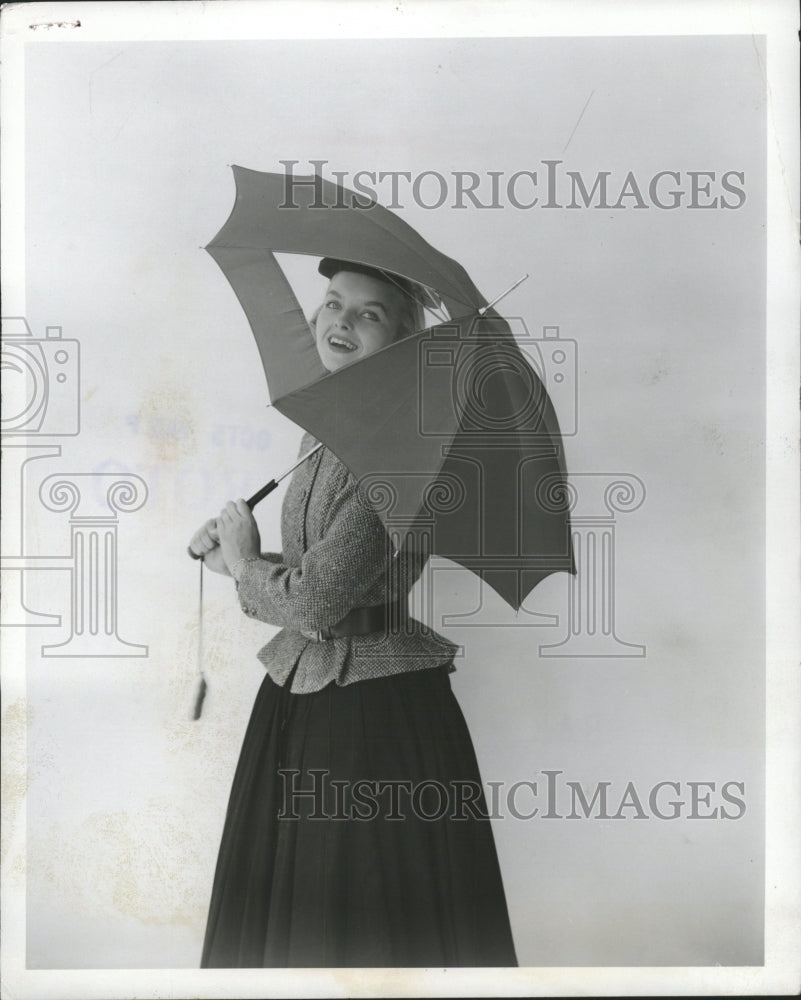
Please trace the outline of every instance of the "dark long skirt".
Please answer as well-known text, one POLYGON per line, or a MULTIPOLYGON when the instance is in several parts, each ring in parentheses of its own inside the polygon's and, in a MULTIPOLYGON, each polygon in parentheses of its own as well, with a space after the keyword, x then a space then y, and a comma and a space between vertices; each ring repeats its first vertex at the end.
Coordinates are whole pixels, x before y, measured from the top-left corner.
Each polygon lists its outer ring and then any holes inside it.
POLYGON ((500 871, 471 739, 445 666, 327 688, 312 694, 292 694, 266 677, 258 693, 235 774, 217 863, 201 965, 205 967, 376 967, 509 966, 517 965, 500 871))

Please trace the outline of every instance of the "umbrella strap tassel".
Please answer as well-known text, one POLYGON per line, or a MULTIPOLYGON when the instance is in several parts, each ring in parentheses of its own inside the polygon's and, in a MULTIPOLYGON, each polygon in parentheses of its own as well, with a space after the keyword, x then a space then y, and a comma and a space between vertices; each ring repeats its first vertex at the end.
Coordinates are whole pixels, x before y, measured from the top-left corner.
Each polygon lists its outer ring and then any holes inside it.
POLYGON ((204 702, 208 687, 203 670, 203 561, 201 557, 200 561, 199 588, 198 642, 198 654, 197 685, 192 718, 194 722, 200 719, 204 702))

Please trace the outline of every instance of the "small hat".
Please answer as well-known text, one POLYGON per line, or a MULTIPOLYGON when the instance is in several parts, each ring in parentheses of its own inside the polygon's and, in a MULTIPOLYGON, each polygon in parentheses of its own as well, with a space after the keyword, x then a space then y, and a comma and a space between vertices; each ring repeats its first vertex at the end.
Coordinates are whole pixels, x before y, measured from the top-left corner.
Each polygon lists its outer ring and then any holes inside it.
POLYGON ((427 288, 392 272, 353 261, 349 261, 327 257, 323 257, 318 266, 318 272, 328 279, 332 278, 341 271, 347 271, 362 274, 385 282, 398 288, 409 296, 417 303, 428 308, 439 306, 438 298, 427 288))

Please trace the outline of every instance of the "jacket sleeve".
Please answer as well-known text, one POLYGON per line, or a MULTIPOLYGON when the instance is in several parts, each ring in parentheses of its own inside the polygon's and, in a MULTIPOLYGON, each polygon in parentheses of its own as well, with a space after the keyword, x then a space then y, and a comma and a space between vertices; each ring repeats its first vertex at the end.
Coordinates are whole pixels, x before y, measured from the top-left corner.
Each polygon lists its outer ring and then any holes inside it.
POLYGON ((246 563, 243 567, 237 589, 240 604, 245 614, 275 626, 302 631, 321 629, 338 622, 353 608, 365 604, 364 598, 388 570, 389 538, 379 519, 359 494, 355 480, 348 475, 340 489, 331 492, 323 538, 308 547, 302 557, 300 566, 290 566, 282 561, 272 561, 264 558, 246 563))

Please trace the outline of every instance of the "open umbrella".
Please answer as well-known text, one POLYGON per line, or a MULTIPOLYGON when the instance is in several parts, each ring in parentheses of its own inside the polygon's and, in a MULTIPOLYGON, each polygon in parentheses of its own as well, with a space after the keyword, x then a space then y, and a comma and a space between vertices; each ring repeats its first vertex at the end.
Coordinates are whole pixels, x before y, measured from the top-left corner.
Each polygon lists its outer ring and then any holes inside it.
POLYGON ((272 405, 327 446, 350 468, 396 544, 444 556, 474 571, 516 610, 539 581, 557 571, 575 573, 563 452, 557 417, 543 382, 523 356, 508 323, 490 307, 461 265, 434 249, 396 214, 320 177, 290 177, 233 166, 237 199, 228 221, 206 248, 231 284, 249 320, 262 360, 272 405), (426 305, 442 304, 449 318, 335 372, 327 373, 319 359, 310 326, 274 254, 281 252, 333 258, 379 268, 426 289, 426 305))

